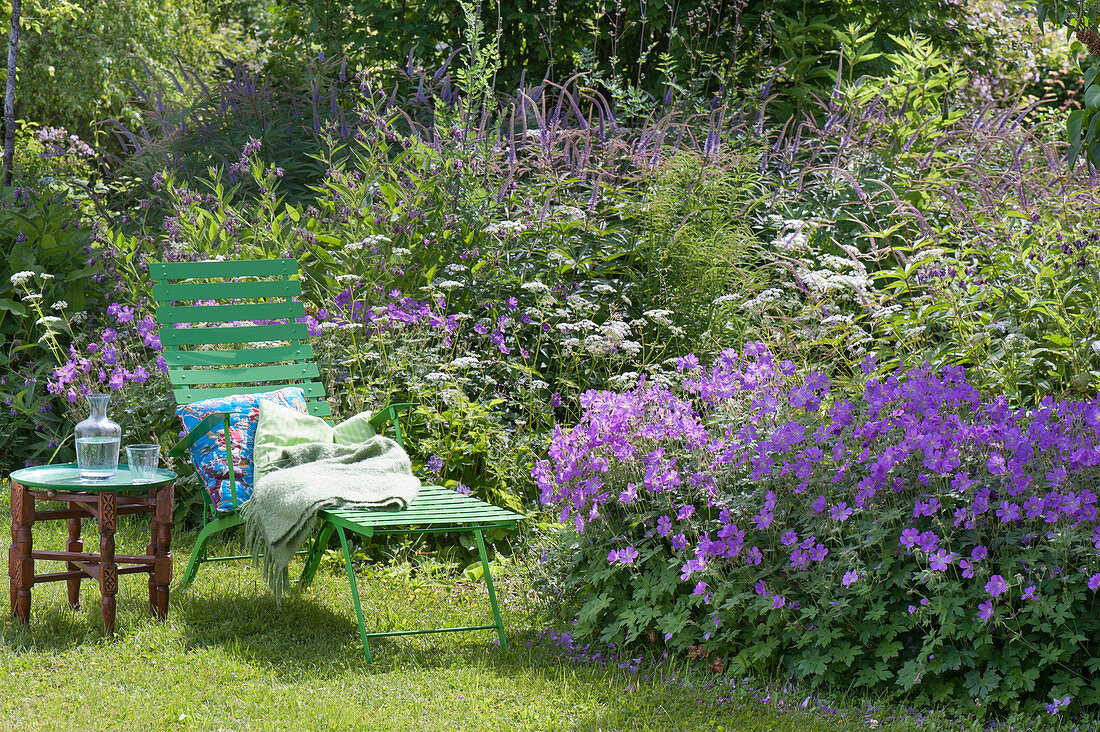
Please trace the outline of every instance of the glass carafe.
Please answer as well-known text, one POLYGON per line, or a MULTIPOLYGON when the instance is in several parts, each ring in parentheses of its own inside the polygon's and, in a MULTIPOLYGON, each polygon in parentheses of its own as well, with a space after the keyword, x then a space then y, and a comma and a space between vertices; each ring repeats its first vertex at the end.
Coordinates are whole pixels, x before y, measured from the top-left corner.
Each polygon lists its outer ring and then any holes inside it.
POLYGON ((89 417, 78 424, 75 429, 75 438, 78 468, 82 479, 91 480, 105 480, 114 477, 117 471, 121 437, 121 427, 106 415, 106 410, 111 394, 88 394, 87 399, 91 413, 89 417))

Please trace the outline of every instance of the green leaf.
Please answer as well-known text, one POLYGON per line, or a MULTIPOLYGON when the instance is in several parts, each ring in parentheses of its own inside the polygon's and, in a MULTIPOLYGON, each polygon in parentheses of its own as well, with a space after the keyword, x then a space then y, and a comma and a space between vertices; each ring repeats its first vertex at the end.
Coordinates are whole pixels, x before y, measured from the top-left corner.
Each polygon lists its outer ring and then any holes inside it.
POLYGON ((1085 105, 1090 109, 1096 109, 1100 108, 1100 85, 1092 84, 1085 89, 1084 98, 1085 105))
POLYGON ((474 581, 480 581, 484 575, 484 569, 480 561, 472 563, 465 568, 462 573, 464 578, 474 581))
POLYGON ((898 673, 896 683, 906 690, 910 689, 920 682, 924 669, 923 664, 916 659, 912 659, 904 664, 898 673))
POLYGON ((827 657, 820 649, 815 647, 809 650, 805 656, 795 665, 800 677, 813 676, 819 676, 823 674, 827 667, 827 657))
POLYGON ((385 184, 381 186, 381 193, 391 209, 394 208, 398 193, 396 189, 391 184, 385 184))
POLYGON ((1092 141, 1088 148, 1088 154, 1090 162, 1092 162, 1094 166, 1100 167, 1100 138, 1092 141))
POLYGON ((588 628, 593 628, 602 612, 611 604, 611 597, 609 593, 604 593, 585 603, 578 614, 578 623, 582 626, 588 628))
POLYGON ((971 696, 981 700, 987 699, 992 692, 996 690, 1000 683, 1002 676, 997 670, 990 668, 984 674, 980 674, 976 668, 965 675, 965 685, 971 696))
POLYGON ((26 308, 19 302, 10 299, 0 298, 0 310, 8 311, 20 316, 26 315, 26 308))
POLYGON ((885 641, 881 642, 876 650, 876 656, 882 660, 887 661, 898 656, 903 646, 901 642, 895 640, 891 641, 885 641))
POLYGON ((1084 111, 1079 109, 1071 112, 1067 118, 1067 132, 1071 147, 1071 151, 1079 150, 1081 143, 1081 135, 1084 111))

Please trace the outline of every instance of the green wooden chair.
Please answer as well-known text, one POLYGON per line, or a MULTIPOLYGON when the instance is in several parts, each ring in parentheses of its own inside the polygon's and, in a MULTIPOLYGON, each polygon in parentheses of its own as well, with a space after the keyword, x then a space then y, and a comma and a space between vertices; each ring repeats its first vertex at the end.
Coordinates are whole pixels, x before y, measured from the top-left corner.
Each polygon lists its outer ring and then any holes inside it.
MULTIPOLYGON (((455 631, 496 630, 502 647, 507 643, 488 563, 483 531, 501 528, 514 529, 523 516, 438 486, 423 486, 417 498, 404 512, 339 510, 322 512, 320 530, 303 554, 307 556, 300 584, 309 585, 334 532, 341 545, 366 659, 370 662, 369 637, 455 631), (477 544, 493 614, 494 624, 433 629, 367 632, 349 548, 349 533, 363 537, 471 531, 477 544)), ((252 261, 149 262, 160 336, 176 401, 184 405, 219 396, 265 392, 293 385, 304 389, 309 413, 327 419, 331 414, 304 324, 295 320, 305 314, 304 305, 296 299, 301 293, 296 259, 252 261)), ((207 546, 218 533, 242 524, 232 470, 228 472, 233 510, 220 512, 204 489, 203 525, 180 585, 190 585, 203 562, 251 558, 246 555, 210 557, 207 546)), ((200 437, 220 428, 229 429, 229 414, 212 413, 190 430, 168 454, 186 458, 188 449, 200 437)), ((392 403, 371 418, 372 427, 404 444, 399 415, 414 405, 392 403)))

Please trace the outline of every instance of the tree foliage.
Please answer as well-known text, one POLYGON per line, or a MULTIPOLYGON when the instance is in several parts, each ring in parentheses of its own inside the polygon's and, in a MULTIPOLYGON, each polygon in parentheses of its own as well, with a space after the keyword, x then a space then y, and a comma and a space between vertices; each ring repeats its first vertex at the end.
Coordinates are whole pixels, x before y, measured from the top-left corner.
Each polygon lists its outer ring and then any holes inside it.
POLYGON ((210 69, 216 65, 219 53, 232 54, 242 48, 238 33, 232 25, 215 27, 208 11, 200 4, 179 0, 90 0, 80 3, 52 0, 27 0, 24 5, 24 36, 20 45, 17 108, 18 117, 45 125, 64 127, 88 139, 95 137, 92 124, 110 116, 136 120, 139 114, 134 104, 135 92, 127 79, 144 80, 150 74, 168 75, 179 64, 210 69))
POLYGON ((1038 5, 1040 26, 1047 22, 1064 28, 1075 37, 1074 46, 1087 52, 1088 65, 1080 64, 1084 85, 1083 106, 1072 111, 1067 118, 1067 134, 1070 145, 1068 156, 1071 168, 1082 155, 1095 167, 1100 167, 1100 81, 1097 77, 1100 72, 1100 34, 1098 30, 1100 10, 1100 3, 1095 0, 1081 0, 1077 2, 1064 2, 1060 0, 1041 0, 1038 5))
MULTIPOLYGON (((587 72, 616 98, 714 94, 765 69, 800 63, 793 53, 817 58, 835 46, 831 32, 808 34, 792 47, 783 45, 785 28, 813 28, 818 23, 829 29, 855 22, 872 27, 875 46, 893 51, 890 35, 919 33, 949 47, 956 42, 961 5, 945 0, 847 0, 843 2, 779 0, 757 0, 745 3, 707 1, 622 3, 605 0, 557 0, 548 5, 534 0, 482 0, 480 10, 487 28, 500 27, 498 85, 506 90, 547 77, 559 81, 579 72, 587 72)), ((454 3, 440 0, 278 0, 275 4, 284 51, 278 62, 288 72, 296 62, 286 55, 347 55, 368 66, 411 66, 418 61, 434 69, 446 66, 461 47, 465 19, 454 3)))

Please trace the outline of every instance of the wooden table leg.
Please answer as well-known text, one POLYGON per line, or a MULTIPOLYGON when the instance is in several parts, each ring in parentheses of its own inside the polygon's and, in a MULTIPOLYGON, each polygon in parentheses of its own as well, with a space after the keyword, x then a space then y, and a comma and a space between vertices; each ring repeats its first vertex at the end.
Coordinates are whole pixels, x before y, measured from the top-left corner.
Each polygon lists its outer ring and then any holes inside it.
POLYGON ((34 498, 21 484, 11 480, 12 547, 9 551, 9 563, 11 610, 21 623, 28 624, 30 615, 31 593, 34 582, 34 573, 32 531, 34 520, 34 498))
POLYGON ((116 499, 114 493, 105 491, 99 494, 98 511, 100 538, 100 571, 101 605, 106 631, 109 635, 114 633, 116 606, 116 596, 118 589, 118 576, 115 561, 115 542, 114 538, 117 526, 116 499))
POLYGON ((170 484, 156 492, 156 503, 152 516, 150 538, 147 554, 155 558, 149 581, 149 603, 151 613, 160 620, 166 619, 168 610, 169 590, 172 574, 172 557, 170 549, 172 524, 172 512, 174 497, 174 486, 170 484))
POLYGON ((18 531, 20 524, 20 511, 17 507, 16 496, 16 485, 13 481, 11 486, 10 509, 10 530, 11 540, 8 552, 8 564, 10 595, 10 611, 12 615, 16 615, 17 597, 20 580, 20 570, 18 566, 18 531))
MULTIPOLYGON (((81 529, 82 523, 80 518, 69 518, 68 523, 68 541, 65 549, 70 552, 80 552, 84 549, 81 537, 81 529)), ((67 580, 68 600, 70 606, 74 609, 79 609, 80 603, 80 595, 81 575, 67 580)), ((67 568, 69 572, 80 571, 80 567, 74 563, 68 561, 67 568)), ((70 510, 79 508, 79 503, 70 501, 66 504, 70 510)))

